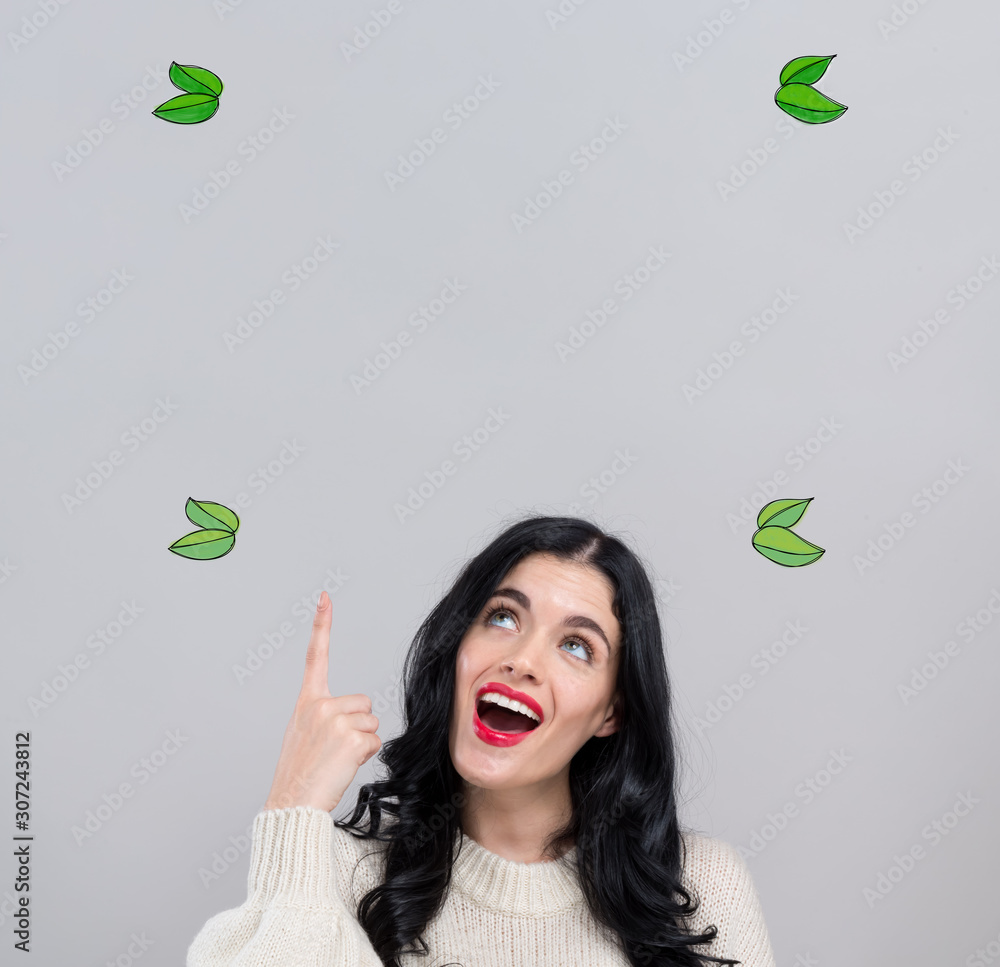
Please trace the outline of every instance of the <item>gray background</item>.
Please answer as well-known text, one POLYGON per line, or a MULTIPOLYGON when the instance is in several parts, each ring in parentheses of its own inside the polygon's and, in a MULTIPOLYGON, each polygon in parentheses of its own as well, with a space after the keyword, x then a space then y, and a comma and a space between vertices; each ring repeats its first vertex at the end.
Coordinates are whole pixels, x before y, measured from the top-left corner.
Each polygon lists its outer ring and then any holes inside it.
MULTIPOLYGON (((2 281, 4 330, 3 715, 11 763, 15 731, 32 732, 33 956, 40 964, 128 962, 132 934, 152 940, 142 964, 176 964, 207 917, 246 898, 246 831, 266 796, 301 676, 312 606, 324 581, 334 594, 330 689, 373 696, 383 741, 399 730, 397 679, 412 634, 464 561, 521 512, 579 513, 629 537, 657 579, 685 759, 685 823, 739 846, 765 845, 748 856, 779 964, 958 964, 1000 937, 996 880, 998 833, 996 624, 961 637, 964 618, 998 610, 995 317, 1000 283, 989 279, 959 312, 947 296, 1000 251, 996 235, 996 4, 908 0, 886 37, 892 3, 584 3, 553 27, 544 4, 400 3, 393 19, 350 61, 341 49, 383 4, 170 3, 70 2, 15 51, 9 35, 41 7, 19 0, 3 11, 2 281), (755 525, 729 519, 782 469, 772 497, 815 498, 795 531, 827 551, 809 567, 779 567, 750 546, 755 525), (149 112, 178 91, 163 79, 125 119, 117 98, 172 61, 212 68, 226 84, 217 116, 199 125, 168 124, 149 112), (795 56, 837 53, 818 88, 850 109, 828 125, 793 121, 772 102, 781 67, 795 56), (188 530, 187 497, 224 502, 242 517, 235 550, 216 562, 188 562, 165 549, 188 530), (645 259, 652 245, 671 257, 571 358, 555 350, 645 259), (278 286, 287 300, 232 353, 222 336, 278 286), (393 191, 384 175, 437 126, 448 139, 393 191), (511 219, 564 168, 574 182, 521 233, 511 219), (402 330, 413 342, 360 394, 349 380, 402 330), (394 507, 449 457, 458 472, 403 521, 394 507), (407 323, 451 278, 468 287, 422 334, 407 323), (340 246, 293 294, 281 276, 311 253, 320 235, 340 246), (950 320, 895 372, 888 356, 942 307, 950 320), (693 402, 682 390, 737 338, 745 351, 693 402), (115 128, 61 180, 52 166, 105 117, 115 128), (584 172, 569 160, 611 117, 626 128, 584 172), (20 375, 53 334, 75 319, 81 331, 34 379, 20 375), (187 222, 180 209, 234 158, 243 171, 187 222), (90 323, 76 312, 118 269, 135 277, 90 323), (717 186, 770 137, 778 149, 725 200, 717 186), (797 299, 754 343, 740 330, 785 288, 797 299), (442 120, 451 103, 473 96, 481 74, 499 84, 456 131, 442 120), (844 229, 896 179, 906 190, 853 241, 844 229), (949 663, 908 702, 897 688, 951 640, 949 663), (452 448, 483 424, 492 406, 510 417, 466 462, 452 448), (277 109, 295 116, 252 161, 238 151, 277 109), (160 400, 177 407, 133 452, 120 441, 160 400), (135 791, 89 838, 73 834, 124 781, 135 791), (116 448, 125 458, 78 507, 63 501, 116 448), (143 611, 99 656, 87 639, 116 620, 124 601, 143 611), (756 666, 789 621, 808 629, 765 676, 756 666), (682 70, 674 59, 726 8, 732 22, 682 70), (925 833, 963 794, 977 802, 935 846, 925 833), (915 844, 925 856, 878 900, 865 898, 915 844), (44 707, 30 706, 81 653, 92 661, 44 707), (801 790, 839 752, 850 760, 809 803, 801 790), (940 127, 956 137, 914 181, 904 171, 912 154, 932 156, 940 127), (944 479, 950 460, 967 469, 920 510, 912 496, 944 479), (152 774, 141 766, 173 729, 185 738, 152 774), (766 825, 790 801, 799 811, 780 831, 766 825), (871 567, 863 556, 880 534, 888 548, 871 567), (888 529, 908 511, 913 524, 892 544, 888 529), (607 470, 605 493, 591 499, 587 481, 607 470), (725 709, 710 728, 698 727, 711 704, 725 709), (615 451, 628 452, 632 466, 614 474, 615 451), (260 666, 237 682, 250 652, 260 666)), ((10 958, 11 859, 0 870, 3 962, 10 958)), ((336 817, 380 765, 362 767, 336 817)))

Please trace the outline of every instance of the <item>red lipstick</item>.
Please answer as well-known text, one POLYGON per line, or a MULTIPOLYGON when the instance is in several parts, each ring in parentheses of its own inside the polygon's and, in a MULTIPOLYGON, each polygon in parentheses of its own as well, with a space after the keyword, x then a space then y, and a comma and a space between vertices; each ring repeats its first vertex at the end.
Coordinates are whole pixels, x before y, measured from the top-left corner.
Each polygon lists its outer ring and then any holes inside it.
POLYGON ((501 747, 509 747, 519 743, 539 728, 544 721, 544 714, 538 702, 533 698, 502 683, 488 682, 477 691, 473 705, 473 728, 478 737, 489 744, 501 747), (495 692, 509 698, 523 703, 538 715, 540 722, 534 729, 519 733, 508 733, 495 731, 483 723, 478 714, 478 702, 481 696, 488 692, 495 692))

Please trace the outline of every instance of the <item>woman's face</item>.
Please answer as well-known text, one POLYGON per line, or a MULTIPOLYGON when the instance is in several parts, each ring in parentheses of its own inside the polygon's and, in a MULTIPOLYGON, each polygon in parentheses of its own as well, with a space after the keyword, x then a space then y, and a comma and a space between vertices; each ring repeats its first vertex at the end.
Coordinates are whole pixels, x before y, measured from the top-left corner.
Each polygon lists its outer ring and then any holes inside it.
POLYGON ((541 552, 524 557, 501 581, 497 589, 465 634, 456 655, 455 694, 449 733, 449 749, 456 771, 471 785, 499 791, 534 786, 531 794, 545 795, 555 783, 564 784, 572 757, 591 737, 611 735, 619 726, 615 687, 621 642, 619 625, 611 610, 613 591, 603 573, 541 552), (477 697, 487 684, 507 686, 521 694, 520 701, 541 711, 541 723, 517 741, 496 736, 500 730, 523 729, 530 722, 483 703, 478 705, 487 728, 476 725, 477 697), (503 610, 490 614, 499 605, 503 610))

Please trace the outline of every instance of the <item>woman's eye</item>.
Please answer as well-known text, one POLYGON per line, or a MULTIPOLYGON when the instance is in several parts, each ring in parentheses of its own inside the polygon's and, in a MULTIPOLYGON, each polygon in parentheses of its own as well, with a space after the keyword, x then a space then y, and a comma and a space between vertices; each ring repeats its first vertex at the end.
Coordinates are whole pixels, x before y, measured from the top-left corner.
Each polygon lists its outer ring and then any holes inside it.
POLYGON ((581 649, 582 654, 578 655, 584 660, 590 660, 590 654, 586 645, 579 641, 571 640, 564 643, 573 647, 581 649))
POLYGON ((490 623, 495 619, 505 619, 509 620, 513 622, 513 617, 507 612, 503 611, 499 611, 490 615, 490 623))

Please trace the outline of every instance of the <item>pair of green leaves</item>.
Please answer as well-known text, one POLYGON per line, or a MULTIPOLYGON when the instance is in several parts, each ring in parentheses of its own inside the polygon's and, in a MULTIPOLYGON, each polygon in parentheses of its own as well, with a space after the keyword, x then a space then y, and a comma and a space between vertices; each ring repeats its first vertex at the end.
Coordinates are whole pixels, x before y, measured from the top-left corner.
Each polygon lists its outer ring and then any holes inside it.
POLYGON ((220 78, 210 70, 191 65, 183 66, 172 61, 168 74, 170 81, 181 90, 187 93, 174 97, 155 108, 152 113, 160 118, 176 123, 189 124, 202 122, 213 116, 218 109, 220 96, 223 89, 223 84, 220 78))
POLYGON ((239 527, 239 519, 236 513, 223 505, 209 501, 199 501, 189 497, 185 509, 186 515, 190 521, 202 529, 187 534, 170 545, 167 549, 180 556, 196 560, 211 560, 226 555, 235 545, 235 533, 239 527))
POLYGON ((803 539, 789 529, 799 521, 813 498, 801 499, 783 499, 770 502, 760 510, 757 520, 758 529, 752 537, 752 544, 758 552, 778 564, 794 567, 811 564, 822 556, 825 550, 803 539))
POLYGON ((774 99, 779 108, 799 120, 812 124, 824 123, 838 118, 847 110, 846 106, 827 97, 810 86, 821 78, 835 55, 825 56, 806 56, 797 58, 787 63, 781 72, 779 80, 781 85, 774 95, 774 99))

